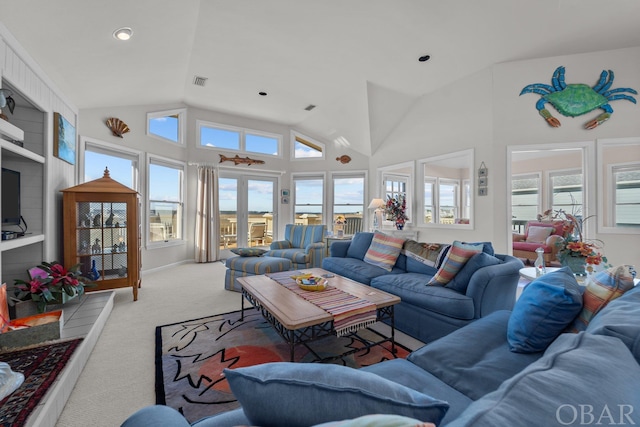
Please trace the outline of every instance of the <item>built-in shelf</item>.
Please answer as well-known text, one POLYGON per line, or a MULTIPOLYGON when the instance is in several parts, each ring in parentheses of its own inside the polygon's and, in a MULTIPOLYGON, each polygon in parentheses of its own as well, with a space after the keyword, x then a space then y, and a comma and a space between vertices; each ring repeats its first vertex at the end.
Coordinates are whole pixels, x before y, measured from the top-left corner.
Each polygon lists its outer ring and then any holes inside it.
POLYGON ((0 246, 0 251, 4 252, 8 250, 14 249, 32 244, 44 241, 44 234, 35 234, 16 238, 9 240, 5 240, 1 241, 0 246))
MULTIPOLYGON (((4 139, 0 139, 0 148, 5 151, 14 154, 19 157, 29 159, 36 162, 44 164, 46 159, 42 156, 30 151, 11 142, 4 139)), ((4 153, 3 153, 3 158, 11 157, 4 153)))
POLYGON ((6 137, 11 140, 22 141, 24 140, 24 131, 9 122, 5 120, 0 119, 0 134, 6 137))

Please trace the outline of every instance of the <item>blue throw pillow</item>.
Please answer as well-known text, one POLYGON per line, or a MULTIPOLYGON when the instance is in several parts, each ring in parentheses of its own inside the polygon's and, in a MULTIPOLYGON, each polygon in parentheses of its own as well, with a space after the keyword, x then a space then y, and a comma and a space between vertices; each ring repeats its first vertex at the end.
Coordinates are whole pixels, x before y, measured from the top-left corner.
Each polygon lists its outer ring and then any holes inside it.
POLYGON ((252 425, 268 426, 308 426, 341 419, 355 418, 370 414, 383 413, 401 415, 439 424, 449 406, 447 402, 441 401, 372 373, 339 365, 327 364, 275 362, 237 369, 225 369, 224 373, 234 395, 241 404, 244 412, 252 425))
POLYGON ((472 275, 479 269, 483 267, 495 265, 502 263, 501 260, 484 252, 473 255, 451 281, 444 286, 465 294, 472 275))
POLYGON ((511 351, 521 353, 530 353, 544 351, 547 347, 574 319, 580 312, 582 308, 582 295, 580 287, 571 271, 567 266, 558 270, 544 275, 531 282, 525 289, 516 303, 508 323, 507 332, 507 337, 511 351))

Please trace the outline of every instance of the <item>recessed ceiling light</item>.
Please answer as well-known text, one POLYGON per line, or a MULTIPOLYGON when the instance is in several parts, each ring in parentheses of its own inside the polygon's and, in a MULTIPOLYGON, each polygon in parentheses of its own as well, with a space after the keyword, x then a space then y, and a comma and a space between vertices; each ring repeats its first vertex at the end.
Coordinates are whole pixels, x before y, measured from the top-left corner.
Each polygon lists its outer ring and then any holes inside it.
POLYGON ((429 60, 430 59, 430 55, 426 55, 419 57, 418 61, 419 60, 421 62, 425 62, 429 60))
POLYGON ((118 40, 125 41, 130 39, 133 33, 132 29, 128 27, 124 27, 118 29, 113 32, 113 37, 118 40))
POLYGON ((262 91, 258 93, 260 96, 267 96, 267 93, 263 91, 262 91))

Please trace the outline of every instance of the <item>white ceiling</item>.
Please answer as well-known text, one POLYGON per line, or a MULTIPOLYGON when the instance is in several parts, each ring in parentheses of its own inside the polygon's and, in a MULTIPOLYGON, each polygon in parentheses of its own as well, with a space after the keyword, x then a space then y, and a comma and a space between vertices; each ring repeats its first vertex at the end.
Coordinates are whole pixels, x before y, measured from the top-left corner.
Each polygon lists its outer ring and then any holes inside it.
POLYGON ((354 150, 369 155, 375 151, 418 97, 496 63, 501 62, 640 46, 640 1, 630 0, 190 0, 0 0, 0 20, 63 92, 79 109, 131 105, 177 103, 285 124, 314 137, 331 141, 343 137, 354 150), (112 36, 113 30, 127 25, 135 33, 128 42, 117 42, 112 36), (192 84, 195 75, 209 78, 204 88, 192 84), (429 54, 432 60, 421 64, 417 57, 429 54), (303 110, 311 103, 318 107, 311 111, 303 110))

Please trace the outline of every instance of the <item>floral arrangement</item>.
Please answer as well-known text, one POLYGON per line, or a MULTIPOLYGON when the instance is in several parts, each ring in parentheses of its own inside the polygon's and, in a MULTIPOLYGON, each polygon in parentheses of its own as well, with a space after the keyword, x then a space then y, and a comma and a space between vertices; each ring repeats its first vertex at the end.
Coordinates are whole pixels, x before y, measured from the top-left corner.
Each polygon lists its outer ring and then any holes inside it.
POLYGON ((406 213, 406 199, 400 195, 398 198, 392 198, 391 196, 387 196, 387 200, 385 208, 385 212, 388 218, 392 219, 396 224, 403 224, 409 219, 406 213))
POLYGON ((588 241, 583 238, 583 228, 584 224, 590 217, 579 219, 575 216, 561 209, 556 211, 548 210, 538 216, 538 221, 551 220, 562 220, 564 223, 563 231, 566 238, 558 240, 556 244, 559 249, 557 255, 558 258, 563 265, 568 262, 567 258, 583 258, 586 265, 586 270, 590 273, 594 271, 594 266, 602 266, 602 268, 606 268, 610 267, 607 259, 601 252, 603 246, 601 241, 595 240, 588 241))
POLYGON ((40 313, 44 312, 48 303, 60 303, 62 300, 62 294, 64 293, 70 296, 83 295, 85 286, 96 286, 89 278, 82 275, 79 264, 67 269, 63 265, 56 261, 50 263, 44 262, 35 269, 30 269, 30 281, 25 281, 19 279, 15 280, 15 290, 16 298, 20 300, 26 300, 30 299, 37 303, 38 310, 40 313))
POLYGON ((337 215, 335 219, 334 223, 338 225, 341 225, 346 223, 346 219, 344 215, 337 215))

